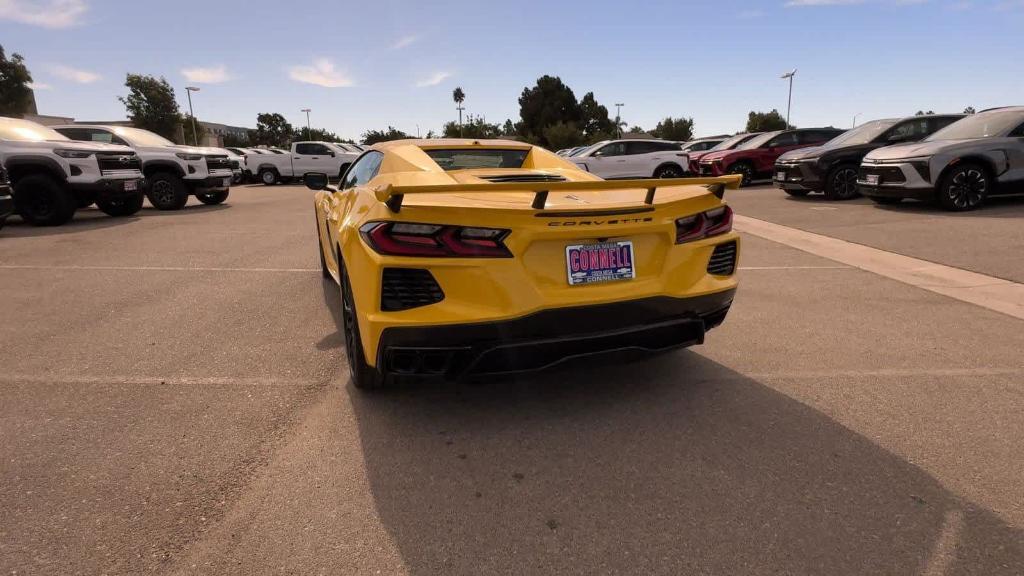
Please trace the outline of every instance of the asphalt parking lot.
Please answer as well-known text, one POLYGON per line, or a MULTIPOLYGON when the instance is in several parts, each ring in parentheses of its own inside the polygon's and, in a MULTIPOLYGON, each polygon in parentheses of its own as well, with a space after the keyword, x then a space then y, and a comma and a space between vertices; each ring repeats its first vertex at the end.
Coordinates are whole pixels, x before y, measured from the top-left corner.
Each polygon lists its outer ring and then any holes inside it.
MULTIPOLYGON (((750 234, 744 234, 740 291, 730 317, 698 348, 612 365, 588 362, 533 376, 464 385, 426 385, 367 395, 349 385, 340 333, 337 288, 319 274, 310 191, 294 186, 234 188, 226 205, 160 213, 148 207, 135 217, 115 220, 89 209, 61 228, 31 228, 14 219, 0 233, 0 287, 5 311, 0 330, 0 571, 7 574, 555 574, 1023 574, 1024 555, 1024 320, 750 234)), ((865 200, 840 203, 791 198, 761 185, 727 195, 740 215, 1016 282, 1024 282, 1024 200, 1005 200, 981 211, 956 215, 923 206, 878 207, 865 200)))

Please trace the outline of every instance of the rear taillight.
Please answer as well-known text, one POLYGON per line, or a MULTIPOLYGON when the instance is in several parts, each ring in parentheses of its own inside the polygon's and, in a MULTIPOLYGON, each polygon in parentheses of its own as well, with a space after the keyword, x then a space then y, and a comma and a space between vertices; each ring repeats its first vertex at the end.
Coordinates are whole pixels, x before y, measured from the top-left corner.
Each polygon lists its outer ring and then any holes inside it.
POLYGON ((733 210, 727 205, 701 213, 677 219, 676 224, 676 244, 693 241, 726 233, 732 230, 733 210))
POLYGON ((361 235, 370 247, 380 254, 397 256, 444 257, 488 257, 499 258, 512 256, 502 241, 510 234, 508 230, 500 229, 394 222, 373 222, 365 225, 360 229, 361 235))

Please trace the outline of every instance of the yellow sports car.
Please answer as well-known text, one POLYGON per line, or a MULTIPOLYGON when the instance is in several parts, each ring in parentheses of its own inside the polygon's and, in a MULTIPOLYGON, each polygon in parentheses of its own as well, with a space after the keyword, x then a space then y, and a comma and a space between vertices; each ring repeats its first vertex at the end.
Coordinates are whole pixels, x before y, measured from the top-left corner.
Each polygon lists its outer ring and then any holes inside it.
POLYGON ((322 273, 340 283, 344 334, 352 379, 357 388, 379 387, 395 376, 458 377, 537 370, 577 357, 627 350, 656 351, 702 343, 706 331, 723 321, 735 296, 739 237, 732 230, 732 210, 723 200, 725 187, 738 187, 739 177, 604 181, 542 148, 516 141, 431 139, 394 141, 375 145, 352 164, 337 188, 328 184, 327 174, 307 173, 304 182, 318 193, 314 196, 322 273))

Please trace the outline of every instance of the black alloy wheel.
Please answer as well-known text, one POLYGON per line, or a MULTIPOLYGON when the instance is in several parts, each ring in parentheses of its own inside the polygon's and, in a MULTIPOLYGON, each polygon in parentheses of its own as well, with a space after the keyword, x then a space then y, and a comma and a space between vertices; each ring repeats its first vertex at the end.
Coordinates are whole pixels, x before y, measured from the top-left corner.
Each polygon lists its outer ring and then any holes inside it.
POLYGON ((938 199, 943 208, 953 211, 966 211, 975 209, 982 205, 991 188, 991 179, 985 169, 978 164, 967 163, 957 166, 950 170, 943 179, 938 191, 938 199))
POLYGON ((859 196, 859 188, 857 183, 858 171, 855 167, 847 165, 835 168, 829 174, 824 193, 827 199, 834 200, 847 200, 859 196))
POLYGON ((739 162, 729 167, 727 171, 728 174, 738 174, 742 176, 741 187, 751 185, 755 175, 753 166, 746 162, 739 162))

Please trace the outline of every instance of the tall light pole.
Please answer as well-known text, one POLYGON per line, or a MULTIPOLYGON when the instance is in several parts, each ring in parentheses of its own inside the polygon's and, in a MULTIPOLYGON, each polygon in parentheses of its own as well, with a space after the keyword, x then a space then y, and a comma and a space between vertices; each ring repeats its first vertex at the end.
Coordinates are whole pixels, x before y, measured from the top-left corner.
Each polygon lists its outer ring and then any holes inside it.
POLYGON ((307 117, 307 140, 311 139, 310 115, 311 110, 312 109, 307 108, 299 110, 305 113, 307 117))
POLYGON ((622 137, 621 124, 621 109, 624 105, 624 103, 615 103, 616 109, 616 129, 618 133, 618 137, 620 138, 622 137))
POLYGON ((855 128, 857 119, 857 118, 863 113, 859 112, 853 116, 852 128, 855 128))
POLYGON ((197 135, 196 122, 193 110, 191 98, 191 93, 200 91, 200 87, 188 86, 187 85, 186 90, 187 94, 191 119, 194 141, 194 145, 198 146, 198 139, 197 135))
POLYGON ((782 75, 780 78, 789 80, 789 95, 788 99, 787 108, 786 125, 787 129, 791 127, 790 121, 790 117, 792 94, 793 79, 798 69, 793 69, 792 71, 782 75))

